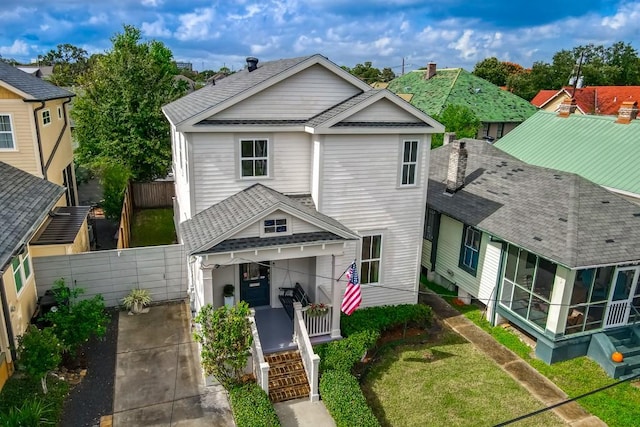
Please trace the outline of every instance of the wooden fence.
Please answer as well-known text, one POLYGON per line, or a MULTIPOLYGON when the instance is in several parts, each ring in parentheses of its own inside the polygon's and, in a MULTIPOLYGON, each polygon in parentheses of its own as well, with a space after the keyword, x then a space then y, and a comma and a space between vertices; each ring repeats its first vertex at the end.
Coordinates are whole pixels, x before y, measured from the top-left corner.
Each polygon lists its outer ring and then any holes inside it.
POLYGON ((131 223, 133 208, 133 202, 131 194, 131 185, 128 185, 125 191, 118 232, 117 250, 118 249, 130 248, 131 228, 131 223))
POLYGON ((175 196, 174 183, 173 181, 153 181, 155 182, 139 183, 132 183, 133 201, 136 208, 150 208, 173 207, 173 197, 175 196))

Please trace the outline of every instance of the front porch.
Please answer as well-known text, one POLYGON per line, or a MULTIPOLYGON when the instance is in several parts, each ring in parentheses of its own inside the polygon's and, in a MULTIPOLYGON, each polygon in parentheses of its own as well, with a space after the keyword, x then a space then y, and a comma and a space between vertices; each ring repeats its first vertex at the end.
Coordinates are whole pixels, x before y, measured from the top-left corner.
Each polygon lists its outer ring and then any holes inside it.
MULTIPOLYGON (((284 308, 259 307, 255 309, 255 320, 263 353, 267 354, 296 349, 298 347, 293 338, 294 334, 294 327, 293 322, 287 315, 284 308)), ((311 331, 314 326, 306 322, 310 337, 310 341, 312 345, 316 345, 336 339, 331 337, 331 330, 316 330, 315 335, 311 331)))

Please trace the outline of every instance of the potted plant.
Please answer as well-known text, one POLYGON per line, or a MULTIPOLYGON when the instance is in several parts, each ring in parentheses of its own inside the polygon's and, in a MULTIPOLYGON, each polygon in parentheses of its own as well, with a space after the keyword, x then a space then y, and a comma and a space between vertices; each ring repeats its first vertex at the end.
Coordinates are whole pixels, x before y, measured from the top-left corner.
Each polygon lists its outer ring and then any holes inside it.
POLYGON ((234 285, 230 284, 226 284, 223 288, 224 302, 225 307, 230 307, 234 306, 234 301, 235 289, 234 285))
POLYGON ((128 295, 122 300, 124 306, 133 314, 137 314, 149 311, 144 309, 151 301, 151 297, 149 291, 145 289, 132 289, 128 295))
POLYGON ((308 316, 317 317, 321 316, 325 314, 329 311, 329 307, 327 304, 321 303, 313 303, 308 306, 307 310, 307 314, 308 316))

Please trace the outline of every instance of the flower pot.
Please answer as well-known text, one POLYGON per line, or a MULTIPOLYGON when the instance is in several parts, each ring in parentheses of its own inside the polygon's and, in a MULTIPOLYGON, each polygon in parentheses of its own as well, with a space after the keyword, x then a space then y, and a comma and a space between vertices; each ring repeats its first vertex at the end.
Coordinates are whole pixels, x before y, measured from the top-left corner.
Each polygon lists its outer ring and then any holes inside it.
POLYGON ((234 296, 224 296, 224 305, 229 308, 234 306, 234 296))

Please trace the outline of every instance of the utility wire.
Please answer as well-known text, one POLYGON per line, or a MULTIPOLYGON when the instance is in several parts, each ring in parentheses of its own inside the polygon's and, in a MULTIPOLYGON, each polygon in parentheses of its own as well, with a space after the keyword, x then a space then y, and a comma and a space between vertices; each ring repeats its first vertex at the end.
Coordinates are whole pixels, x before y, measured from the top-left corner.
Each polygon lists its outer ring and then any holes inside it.
POLYGON ((636 379, 640 378, 640 374, 637 374, 631 377, 593 390, 583 394, 541 409, 512 419, 496 425, 493 427, 500 427, 508 425, 540 414, 571 402, 577 401, 577 400, 602 391, 636 379))

